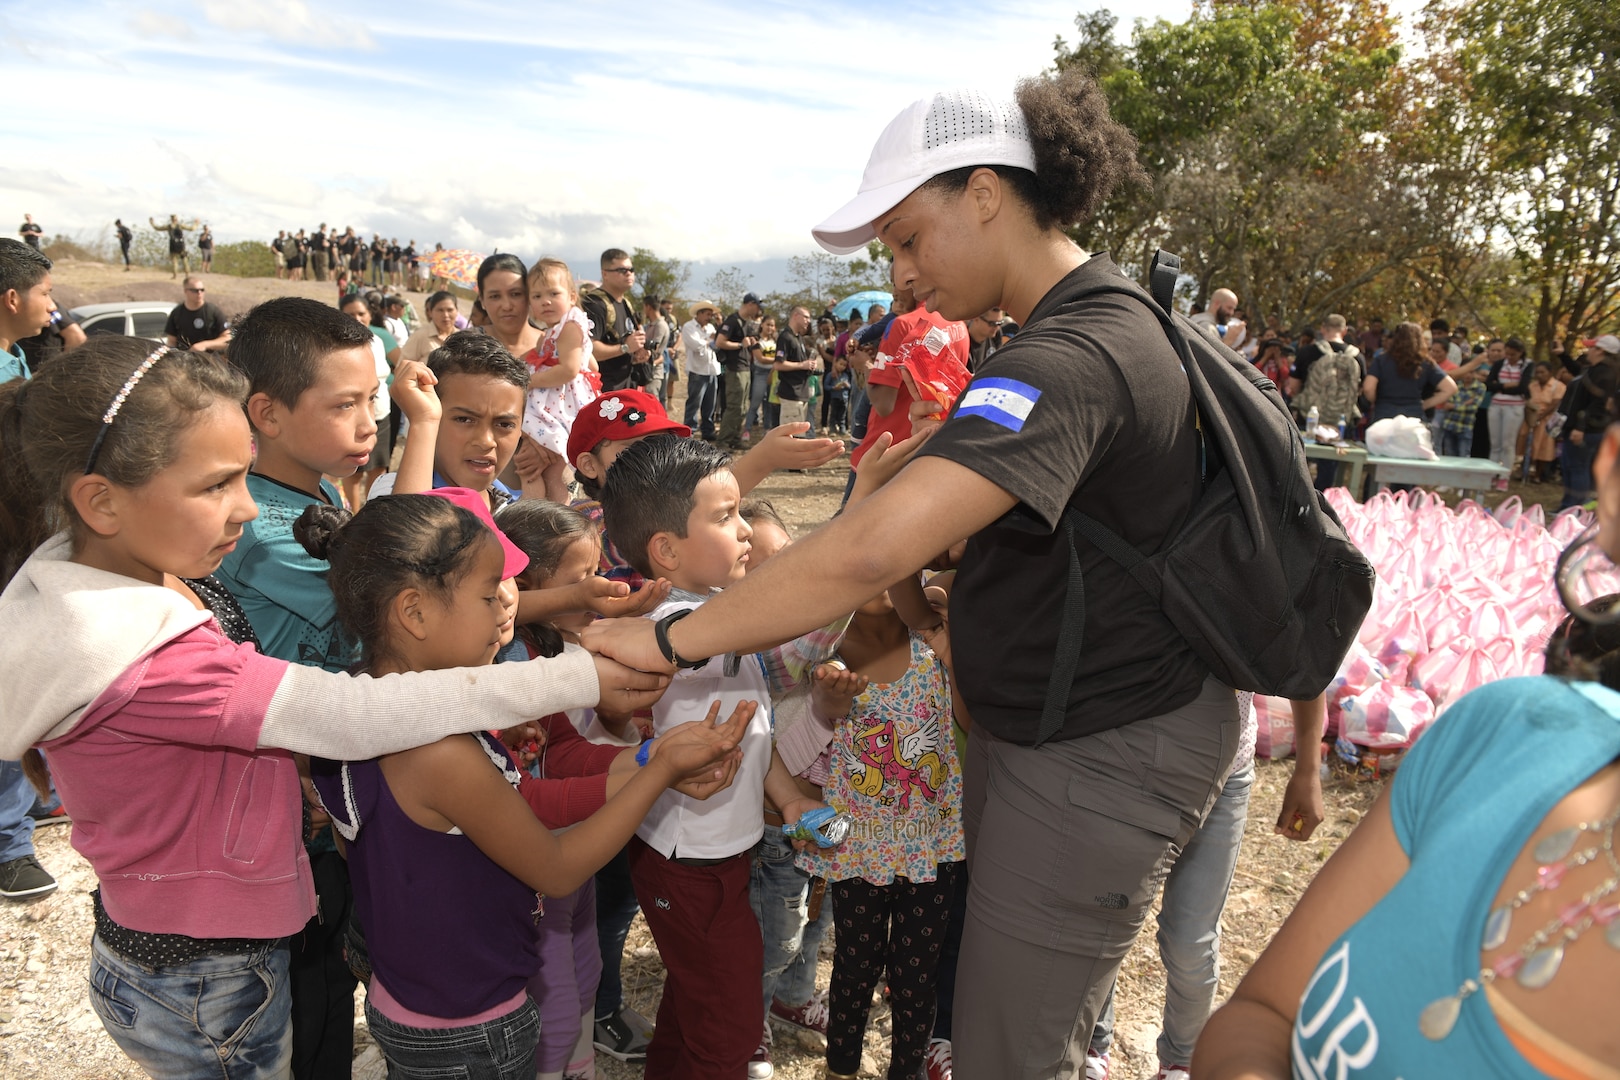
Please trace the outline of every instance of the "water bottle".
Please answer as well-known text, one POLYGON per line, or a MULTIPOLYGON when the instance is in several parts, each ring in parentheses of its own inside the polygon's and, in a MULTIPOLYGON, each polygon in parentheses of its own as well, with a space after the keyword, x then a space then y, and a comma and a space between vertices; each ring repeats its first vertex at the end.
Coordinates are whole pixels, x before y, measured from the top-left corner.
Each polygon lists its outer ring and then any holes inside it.
POLYGON ((1314 405, 1310 409, 1306 418, 1305 439, 1306 443, 1316 443, 1316 430, 1320 422, 1320 412, 1318 406, 1314 405))
POLYGON ((1345 440, 1347 429, 1347 415, 1341 414, 1338 423, 1338 436, 1341 443, 1345 440))

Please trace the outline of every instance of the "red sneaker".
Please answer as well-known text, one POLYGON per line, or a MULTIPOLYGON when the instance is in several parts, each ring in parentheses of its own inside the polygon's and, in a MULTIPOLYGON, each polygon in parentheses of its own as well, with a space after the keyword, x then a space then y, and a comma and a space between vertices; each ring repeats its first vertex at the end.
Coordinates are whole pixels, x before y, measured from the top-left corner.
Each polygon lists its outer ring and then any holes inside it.
POLYGON ((947 1040, 935 1038, 930 1040, 924 1057, 924 1080, 952 1080, 952 1043, 947 1040))
POLYGON ((806 1003, 800 1006, 789 1006, 773 998, 770 1009, 770 1015, 778 1020, 791 1026, 825 1036, 827 1032, 827 1026, 829 1014, 826 991, 816 991, 806 1003))

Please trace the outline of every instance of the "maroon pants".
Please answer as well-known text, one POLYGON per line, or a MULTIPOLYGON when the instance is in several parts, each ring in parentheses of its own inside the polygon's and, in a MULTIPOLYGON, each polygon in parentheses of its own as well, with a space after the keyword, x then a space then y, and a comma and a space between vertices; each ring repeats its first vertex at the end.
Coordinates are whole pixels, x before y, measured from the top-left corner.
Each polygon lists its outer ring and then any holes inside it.
POLYGON ((666 859, 637 838, 628 846, 631 876, 638 899, 661 956, 667 973, 645 1069, 646 1080, 743 1080, 749 1059, 761 1041, 764 1022, 762 998, 763 950, 761 932, 749 899, 750 859, 746 852, 715 866, 689 866, 666 859))

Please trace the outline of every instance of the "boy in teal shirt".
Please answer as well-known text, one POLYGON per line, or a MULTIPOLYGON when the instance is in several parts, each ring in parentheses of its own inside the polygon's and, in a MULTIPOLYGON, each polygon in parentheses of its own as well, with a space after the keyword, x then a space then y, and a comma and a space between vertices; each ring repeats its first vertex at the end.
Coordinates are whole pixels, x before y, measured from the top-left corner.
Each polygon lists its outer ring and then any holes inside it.
POLYGON ((51 261, 38 250, 12 238, 0 238, 0 383, 29 378, 31 373, 25 354, 17 342, 37 335, 48 325, 56 306, 52 298, 51 261))

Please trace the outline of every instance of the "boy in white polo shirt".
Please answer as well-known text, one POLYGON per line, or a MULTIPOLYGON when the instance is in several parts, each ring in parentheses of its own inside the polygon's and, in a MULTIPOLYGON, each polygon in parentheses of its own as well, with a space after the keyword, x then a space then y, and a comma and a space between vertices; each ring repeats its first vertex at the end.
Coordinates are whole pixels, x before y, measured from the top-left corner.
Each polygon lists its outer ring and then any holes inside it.
MULTIPOLYGON (((762 835, 761 804, 767 792, 789 823, 821 803, 802 796, 771 744, 770 681, 762 656, 730 654, 692 666, 670 655, 680 671, 653 711, 656 732, 705 714, 717 698, 723 711, 744 700, 760 705, 742 743, 743 761, 732 787, 702 803, 672 792, 657 800, 630 845, 630 866, 636 893, 668 973, 645 1069, 649 1080, 692 1080, 744 1076, 763 1027, 761 931, 749 900, 750 854, 762 835)), ((666 577, 674 586, 668 600, 647 616, 660 622, 660 641, 668 644, 663 629, 745 574, 752 530, 739 514, 740 495, 726 454, 697 439, 644 439, 619 454, 601 492, 607 534, 627 560, 647 578, 666 577)))

